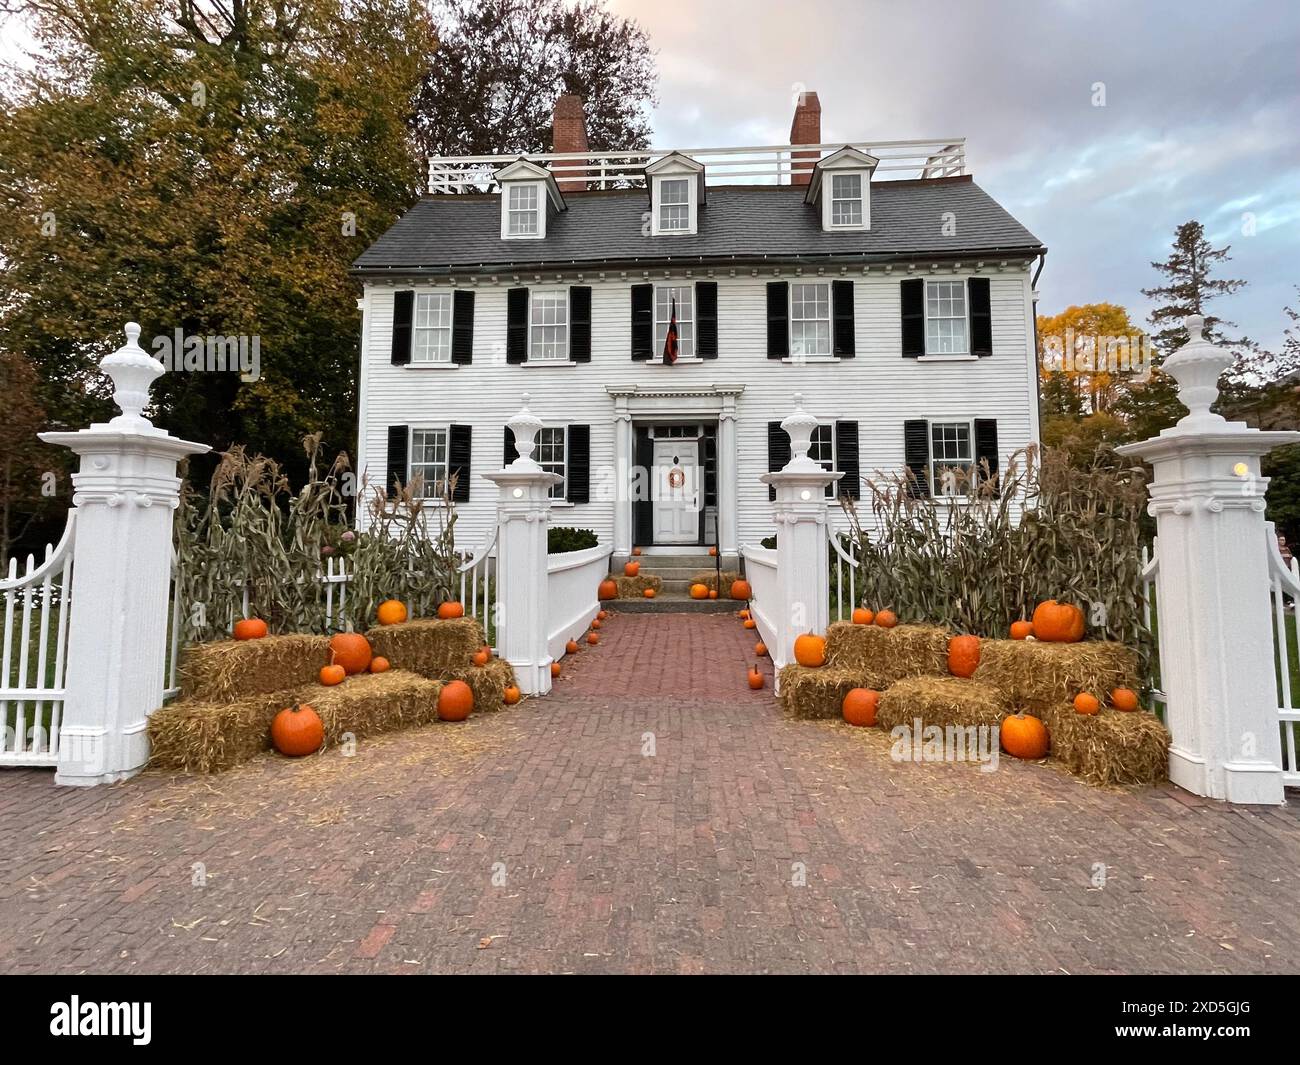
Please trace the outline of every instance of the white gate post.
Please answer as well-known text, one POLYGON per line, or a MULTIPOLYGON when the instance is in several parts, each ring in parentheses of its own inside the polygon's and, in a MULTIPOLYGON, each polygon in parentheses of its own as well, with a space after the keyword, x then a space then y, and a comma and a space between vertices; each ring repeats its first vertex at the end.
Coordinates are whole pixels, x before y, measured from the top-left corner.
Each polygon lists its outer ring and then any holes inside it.
POLYGON ((111 420, 76 432, 41 432, 41 440, 69 447, 81 457, 79 471, 72 475, 76 524, 64 711, 55 783, 86 786, 124 779, 137 773, 148 759, 147 716, 161 704, 166 660, 174 512, 179 500, 178 460, 210 450, 207 446, 180 440, 153 426, 143 415, 152 382, 165 371, 160 362, 138 346, 139 324, 126 324, 127 343, 99 364, 115 384, 114 401, 122 412, 111 420))
POLYGON ((498 485, 497 645, 499 655, 513 667, 520 690, 526 694, 543 695, 551 689, 551 659, 548 648, 548 552, 547 535, 550 518, 549 489, 562 478, 543 470, 533 458, 535 438, 543 423, 528 410, 529 394, 524 393, 522 409, 506 423, 514 437, 518 458, 497 473, 484 475, 498 485))
POLYGON ((772 620, 778 627, 781 654, 772 656, 778 661, 793 662, 795 637, 806 632, 824 633, 829 623, 829 565, 827 485, 840 480, 842 473, 829 471, 807 456, 818 419, 802 410, 802 393, 794 394, 795 411, 780 424, 791 438, 792 458, 782 470, 760 475, 760 481, 776 487, 776 497, 773 509, 777 544, 777 578, 783 604, 772 620))
POLYGON ((1169 779, 1191 792, 1236 803, 1284 803, 1265 520, 1266 479, 1260 476, 1260 457, 1276 447, 1300 441, 1300 432, 1264 432, 1210 413, 1220 374, 1232 364, 1232 354, 1202 339, 1203 318, 1188 317, 1189 342, 1166 360, 1163 367, 1178 383, 1179 398, 1191 413, 1153 439, 1120 447, 1121 454, 1143 458, 1154 467, 1148 510, 1158 519, 1159 561, 1156 586, 1162 683, 1167 695, 1167 724, 1171 732, 1169 779))

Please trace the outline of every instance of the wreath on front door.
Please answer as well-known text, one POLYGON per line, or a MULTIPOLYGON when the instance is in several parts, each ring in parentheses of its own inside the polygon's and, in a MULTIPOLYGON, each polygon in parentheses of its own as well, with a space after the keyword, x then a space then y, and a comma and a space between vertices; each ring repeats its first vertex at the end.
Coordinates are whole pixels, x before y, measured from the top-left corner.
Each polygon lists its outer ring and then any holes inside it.
POLYGON ((685 474, 683 470, 679 468, 674 468, 668 472, 668 483, 671 488, 676 489, 681 488, 685 482, 685 474))

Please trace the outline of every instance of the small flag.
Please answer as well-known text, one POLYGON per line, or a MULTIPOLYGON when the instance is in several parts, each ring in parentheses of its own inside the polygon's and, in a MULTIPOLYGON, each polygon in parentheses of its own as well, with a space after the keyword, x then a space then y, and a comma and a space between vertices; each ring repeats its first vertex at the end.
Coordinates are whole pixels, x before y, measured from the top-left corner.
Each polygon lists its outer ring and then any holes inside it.
POLYGON ((670 320, 666 336, 664 352, 664 363, 668 365, 674 364, 678 356, 678 337, 675 296, 670 302, 670 320))

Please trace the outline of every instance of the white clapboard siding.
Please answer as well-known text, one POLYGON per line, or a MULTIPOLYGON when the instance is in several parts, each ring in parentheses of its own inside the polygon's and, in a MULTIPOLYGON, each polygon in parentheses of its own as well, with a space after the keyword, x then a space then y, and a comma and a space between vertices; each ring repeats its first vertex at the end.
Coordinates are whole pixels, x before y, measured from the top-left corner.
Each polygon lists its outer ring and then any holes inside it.
MULTIPOLYGON (((716 359, 672 366, 631 360, 630 286, 642 277, 603 281, 592 273, 565 281, 592 286, 592 362, 561 366, 509 365, 505 360, 507 282, 457 286, 476 291, 473 363, 462 367, 392 366, 390 360, 393 293, 400 287, 420 289, 426 285, 366 284, 359 466, 375 485, 384 482, 388 425, 427 427, 455 423, 473 426, 471 499, 458 505, 457 541, 475 543, 487 536, 495 516, 495 487, 481 475, 501 468, 504 422, 519 409, 521 393, 531 393, 531 410, 548 424, 590 424, 593 488, 601 465, 614 461, 613 403, 606 386, 744 385, 738 404, 739 541, 753 542, 774 532, 766 487, 757 480, 767 465, 767 423, 790 414, 794 392, 803 392, 805 409, 828 420, 853 419, 859 423, 861 469, 865 478, 875 469, 897 471, 903 466, 903 422, 910 418, 997 418, 1002 461, 1035 438, 1037 430, 1031 307, 1028 269, 1014 263, 989 273, 994 352, 977 362, 923 363, 901 357, 900 282, 907 272, 855 274, 856 357, 833 363, 790 364, 766 358, 766 282, 776 279, 771 270, 730 278, 725 271, 671 279, 672 285, 712 279, 718 283, 719 354, 716 359)), ((612 538, 614 503, 556 506, 553 522, 593 529, 603 543, 612 538)), ((831 280, 844 275, 828 270, 823 278, 806 271, 802 280, 831 280)), ((553 273, 542 286, 527 277, 533 288, 552 287, 553 273)), ((970 274, 945 272, 936 276, 957 279, 970 274)), ((647 280, 663 282, 662 270, 647 280)))

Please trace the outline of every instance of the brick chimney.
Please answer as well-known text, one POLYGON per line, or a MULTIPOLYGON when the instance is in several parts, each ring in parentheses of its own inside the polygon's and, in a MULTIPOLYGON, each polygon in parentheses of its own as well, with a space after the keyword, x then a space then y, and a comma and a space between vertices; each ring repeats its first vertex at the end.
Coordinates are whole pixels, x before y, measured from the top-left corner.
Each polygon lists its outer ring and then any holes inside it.
MULTIPOLYGON (((790 138, 791 145, 808 145, 821 143, 821 107, 817 92, 802 92, 798 97, 791 127, 790 138)), ((817 162, 821 153, 815 152, 791 152, 792 165, 799 165, 800 161, 817 162)), ((808 185, 811 180, 811 171, 791 175, 791 185, 808 185)))
MULTIPOLYGON (((552 152, 557 153, 584 153, 589 149, 585 121, 584 98, 569 92, 558 97, 554 107, 552 131, 552 152)), ((588 182, 583 178, 572 174, 585 173, 579 170, 556 180, 562 193, 586 191, 588 182)), ((571 165, 566 162, 559 165, 571 165)))

